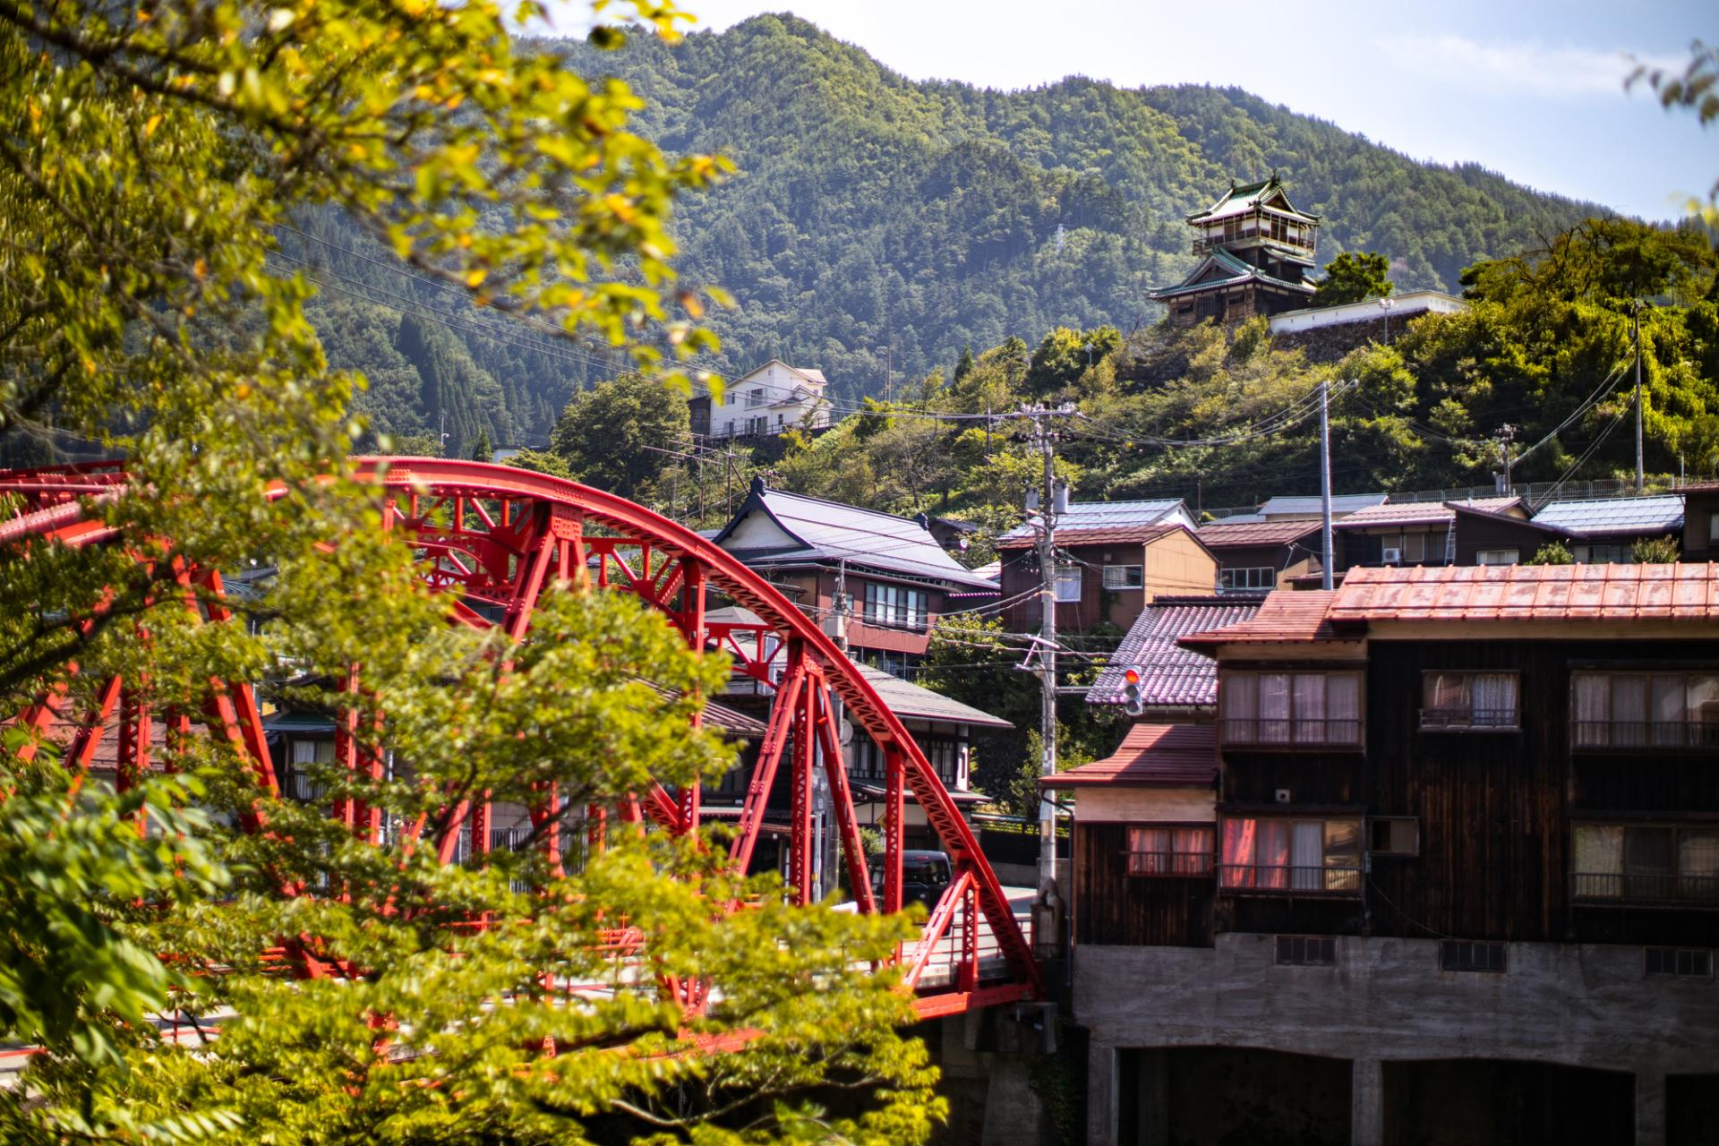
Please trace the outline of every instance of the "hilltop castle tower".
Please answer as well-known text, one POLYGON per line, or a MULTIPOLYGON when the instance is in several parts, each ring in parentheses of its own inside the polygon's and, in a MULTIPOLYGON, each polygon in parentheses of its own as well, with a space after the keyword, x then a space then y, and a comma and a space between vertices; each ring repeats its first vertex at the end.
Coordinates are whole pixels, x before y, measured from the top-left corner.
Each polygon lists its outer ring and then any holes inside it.
POLYGON ((1167 304, 1173 325, 1190 326, 1208 318, 1228 322, 1305 307, 1314 290, 1306 275, 1315 266, 1316 234, 1321 218, 1297 210, 1291 203, 1275 171, 1269 179, 1244 185, 1235 184, 1209 208, 1186 218, 1197 233, 1191 249, 1204 259, 1180 285, 1152 292, 1149 297, 1167 304))

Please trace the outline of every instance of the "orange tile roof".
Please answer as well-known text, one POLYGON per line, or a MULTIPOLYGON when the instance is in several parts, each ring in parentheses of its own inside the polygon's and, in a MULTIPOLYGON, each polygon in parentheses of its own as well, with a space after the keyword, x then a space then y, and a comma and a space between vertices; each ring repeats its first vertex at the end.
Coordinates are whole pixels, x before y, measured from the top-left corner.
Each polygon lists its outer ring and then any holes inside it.
POLYGON ((1043 789, 1105 785, 1144 787, 1199 787, 1212 785, 1217 769, 1215 725, 1167 725, 1135 723, 1113 755, 1038 781, 1043 789))
POLYGON ((1400 620, 1499 620, 1552 621, 1595 620, 1607 622, 1673 618, 1719 621, 1719 564, 1357 568, 1351 570, 1325 616, 1332 623, 1400 620))
POLYGON ((1231 643, 1293 643, 1326 640, 1358 639, 1358 635, 1339 632, 1331 625, 1328 611, 1339 591, 1305 591, 1279 590, 1271 593, 1251 620, 1182 637, 1180 643, 1192 649, 1231 643))

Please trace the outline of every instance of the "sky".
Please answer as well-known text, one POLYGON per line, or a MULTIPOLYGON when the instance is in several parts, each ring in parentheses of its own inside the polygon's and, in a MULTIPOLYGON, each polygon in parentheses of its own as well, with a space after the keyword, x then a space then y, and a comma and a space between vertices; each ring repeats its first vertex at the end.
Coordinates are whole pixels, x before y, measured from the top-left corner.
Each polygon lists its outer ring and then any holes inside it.
POLYGON ((1334 0, 1302 5, 1220 5, 1158 0, 1090 0, 1077 4, 958 0, 679 0, 701 19, 695 27, 722 30, 761 12, 793 11, 913 79, 947 78, 1000 89, 1031 88, 1077 73, 1128 88, 1181 82, 1240 87, 1296 112, 1318 117, 1417 159, 1479 163, 1523 184, 1653 219, 1675 218, 1690 195, 1705 194, 1719 176, 1719 123, 1703 131, 1690 111, 1667 112, 1642 88, 1626 94, 1622 85, 1634 58, 1683 70, 1692 39, 1719 43, 1719 3, 1687 0, 1565 0, 1438 0, 1434 3, 1334 0))

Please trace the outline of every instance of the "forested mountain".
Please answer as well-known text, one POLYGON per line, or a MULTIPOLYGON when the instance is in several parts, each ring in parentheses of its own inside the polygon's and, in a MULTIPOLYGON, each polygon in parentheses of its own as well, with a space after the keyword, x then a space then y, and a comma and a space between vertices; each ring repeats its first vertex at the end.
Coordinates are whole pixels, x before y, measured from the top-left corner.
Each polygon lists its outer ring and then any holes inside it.
MULTIPOLYGON (((824 370, 838 402, 883 392, 889 370, 898 379, 952 364, 965 345, 983 348, 1017 335, 1033 345, 1052 326, 1135 328, 1158 317, 1147 290, 1178 280, 1192 265, 1184 216, 1208 204, 1231 180, 1279 171, 1300 208, 1325 216, 1320 259, 1360 248, 1388 255, 1398 289, 1455 288, 1461 269, 1483 257, 1511 255, 1602 209, 1529 191, 1483 169, 1421 164, 1367 140, 1232 89, 1183 86, 1127 90, 1077 77, 1028 91, 998 92, 952 82, 911 82, 803 20, 762 15, 723 33, 696 33, 674 47, 643 36, 614 53, 570 41, 559 46, 583 74, 617 74, 645 100, 637 125, 670 152, 722 152, 738 167, 724 187, 680 202, 677 226, 686 281, 726 287, 738 306, 709 318, 725 345, 712 367, 733 373, 774 356, 824 370)), ((373 374, 368 408, 382 426, 404 433, 434 431, 447 412, 450 451, 462 449, 482 419, 495 443, 541 440, 572 389, 607 372, 603 360, 558 351, 517 332, 480 333, 471 319, 431 323, 450 335, 434 382, 417 351, 431 344, 400 331, 400 309, 458 310, 456 301, 362 258, 381 254, 330 216, 297 253, 315 263, 339 262, 345 290, 320 310, 332 360, 373 374)))

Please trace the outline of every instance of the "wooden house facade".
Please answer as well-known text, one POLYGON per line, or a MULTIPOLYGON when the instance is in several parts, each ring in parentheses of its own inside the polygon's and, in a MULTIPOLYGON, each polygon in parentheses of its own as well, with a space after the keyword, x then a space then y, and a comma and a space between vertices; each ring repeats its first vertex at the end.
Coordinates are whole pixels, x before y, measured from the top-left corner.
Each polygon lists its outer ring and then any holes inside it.
POLYGON ((1181 639, 1217 662, 1217 722, 1149 734, 1130 759, 1057 777, 1075 796, 1072 891, 1075 1016, 1091 1034, 1090 1142, 1179 1141, 1201 1117, 1161 1081, 1217 1047, 1232 1057, 1228 1092, 1202 1094, 1202 1102, 1273 1109, 1299 1140, 1350 1142, 1701 1142, 1719 1120, 1719 998, 1713 972, 1719 941, 1719 564, 1660 566, 1353 569, 1337 592, 1275 592, 1252 618, 1181 639), (1310 1088, 1335 1059, 1347 1062, 1343 1101, 1329 1108, 1248 1090, 1247 1072, 1288 1072, 1310 1088), (1533 1110, 1494 1100, 1502 1078, 1544 1102, 1533 1110))

